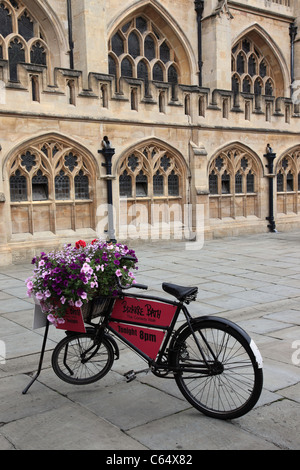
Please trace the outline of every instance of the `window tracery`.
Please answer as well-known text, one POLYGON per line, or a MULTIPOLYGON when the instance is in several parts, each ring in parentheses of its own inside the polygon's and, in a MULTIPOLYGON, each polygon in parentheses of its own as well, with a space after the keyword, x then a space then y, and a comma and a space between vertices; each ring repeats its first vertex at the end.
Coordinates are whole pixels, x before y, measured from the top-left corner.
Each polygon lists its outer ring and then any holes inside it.
POLYGON ((210 214, 212 218, 234 217, 239 216, 258 215, 258 190, 259 168, 257 163, 253 156, 244 150, 234 147, 218 154, 211 163, 209 169, 210 214), (249 212, 246 201, 253 198, 254 205, 249 212))
POLYGON ((47 65, 48 57, 48 50, 40 24, 36 20, 21 1, 16 1, 2 0, 0 3, 0 39, 2 52, 1 57, 9 62, 9 79, 12 81, 18 81, 17 66, 20 63, 30 63, 36 65, 47 65))
POLYGON ((274 81, 272 74, 272 69, 266 58, 251 39, 245 38, 237 43, 232 49, 232 72, 233 92, 239 90, 245 93, 253 93, 257 95, 262 94, 268 96, 273 96, 275 88, 274 81))
MULTIPOLYGON (((91 204, 93 191, 93 170, 90 163, 82 153, 63 142, 51 139, 30 145, 16 154, 10 164, 9 171, 10 194, 13 225, 16 218, 22 218, 23 211, 28 211, 26 217, 29 225, 25 231, 33 231, 35 212, 41 209, 40 204, 46 204, 52 208, 49 214, 49 227, 64 228, 60 226, 64 217, 69 217, 69 228, 76 229, 76 210, 84 204, 91 204), (62 212, 66 212, 66 216, 61 216, 62 212)), ((92 226, 89 218, 89 225, 86 221, 87 226, 92 226)), ((16 225, 13 231, 18 232, 16 225)))
POLYGON ((170 82, 171 84, 178 83, 179 71, 178 62, 174 51, 166 38, 154 25, 147 17, 139 16, 134 18, 119 28, 110 39, 109 44, 109 73, 116 76, 116 78, 125 77, 141 78, 145 81, 152 80, 170 82))
POLYGON ((300 201, 300 148, 297 148, 292 151, 285 154, 279 161, 276 168, 277 194, 277 211, 280 213, 286 213, 291 212, 298 213, 300 201))
POLYGON ((121 197, 134 198, 140 198, 147 197, 151 198, 160 197, 179 197, 182 191, 182 187, 183 171, 174 155, 162 148, 150 145, 150 146, 141 147, 125 157, 120 167, 119 185, 121 197))

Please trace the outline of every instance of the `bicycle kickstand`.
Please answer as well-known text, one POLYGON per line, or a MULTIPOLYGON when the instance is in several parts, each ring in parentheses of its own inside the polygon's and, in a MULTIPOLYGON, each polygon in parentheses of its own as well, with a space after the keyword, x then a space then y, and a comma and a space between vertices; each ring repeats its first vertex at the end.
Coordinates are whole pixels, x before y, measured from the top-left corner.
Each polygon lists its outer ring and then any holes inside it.
POLYGON ((28 390, 38 377, 41 371, 44 355, 46 344, 50 322, 47 320, 45 329, 42 347, 40 355, 40 358, 38 368, 36 375, 35 375, 27 386, 22 392, 22 394, 26 394, 28 390))
POLYGON ((144 369, 137 371, 131 370, 124 374, 124 376, 127 380, 127 384, 128 383, 132 381, 136 378, 137 374, 143 373, 148 373, 150 369, 151 368, 146 368, 148 369, 144 369))

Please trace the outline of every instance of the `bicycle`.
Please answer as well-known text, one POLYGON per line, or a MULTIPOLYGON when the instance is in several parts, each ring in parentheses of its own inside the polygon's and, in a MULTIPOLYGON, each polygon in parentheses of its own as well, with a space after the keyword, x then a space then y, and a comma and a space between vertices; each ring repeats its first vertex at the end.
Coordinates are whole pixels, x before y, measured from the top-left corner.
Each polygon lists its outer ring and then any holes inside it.
POLYGON ((57 344, 53 352, 51 362, 54 371, 59 378, 68 383, 79 385, 90 384, 103 378, 111 369, 115 360, 119 359, 120 353, 116 338, 121 341, 148 363, 148 368, 140 371, 130 371, 124 375, 128 381, 133 380, 138 373, 151 371, 155 375, 162 378, 174 378, 182 394, 193 407, 208 416, 220 419, 232 419, 242 416, 251 410, 257 402, 261 394, 263 382, 262 360, 259 350, 248 334, 236 324, 224 318, 212 316, 192 317, 185 305, 196 300, 198 288, 180 286, 169 283, 163 283, 161 288, 177 300, 171 300, 146 294, 128 293, 129 288, 148 289, 144 284, 134 284, 130 286, 123 286, 118 278, 118 296, 106 298, 103 305, 103 299, 97 298, 90 302, 84 320, 87 325, 85 333, 66 331, 66 337, 57 344), (182 311, 186 321, 176 330, 175 326, 182 311), (95 324, 94 318, 99 318, 95 324))

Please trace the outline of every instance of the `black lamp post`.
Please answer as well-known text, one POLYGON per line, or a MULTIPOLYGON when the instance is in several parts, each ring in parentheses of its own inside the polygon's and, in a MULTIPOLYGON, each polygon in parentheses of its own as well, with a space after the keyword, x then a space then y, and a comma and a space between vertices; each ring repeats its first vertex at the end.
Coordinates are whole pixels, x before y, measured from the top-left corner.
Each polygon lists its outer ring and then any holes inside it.
POLYGON ((268 143, 267 145, 267 152, 264 156, 267 158, 268 162, 269 163, 265 166, 269 169, 269 174, 267 175, 269 179, 269 216, 265 218, 269 221, 268 229, 269 228, 271 232, 277 232, 274 217, 274 188, 273 184, 275 175, 274 174, 274 158, 275 160, 277 154, 273 153, 272 149, 268 143))
POLYGON ((102 149, 97 151, 104 156, 106 162, 101 164, 106 168, 107 195, 108 215, 108 237, 110 242, 116 243, 114 225, 113 207, 112 184, 112 179, 113 177, 111 173, 112 167, 112 158, 115 153, 115 149, 111 147, 110 141, 106 135, 102 142, 102 149))

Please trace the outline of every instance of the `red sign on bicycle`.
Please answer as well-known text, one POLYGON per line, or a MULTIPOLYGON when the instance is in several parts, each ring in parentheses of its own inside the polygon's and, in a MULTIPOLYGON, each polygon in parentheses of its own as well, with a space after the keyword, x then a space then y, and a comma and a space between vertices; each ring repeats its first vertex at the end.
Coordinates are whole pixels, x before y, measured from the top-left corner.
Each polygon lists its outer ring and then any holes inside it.
POLYGON ((121 299, 117 299, 115 303, 109 323, 110 327, 132 344, 153 359, 157 356, 165 335, 165 330, 149 328, 152 326, 167 327, 170 325, 176 311, 176 306, 155 301, 128 297, 121 299), (144 326, 137 326, 140 324, 144 326))
POLYGON ((139 323, 147 324, 150 326, 168 326, 170 325, 176 311, 176 306, 159 302, 155 302, 151 300, 147 300, 128 297, 124 297, 123 299, 117 299, 112 312, 111 319, 115 319, 139 323))

